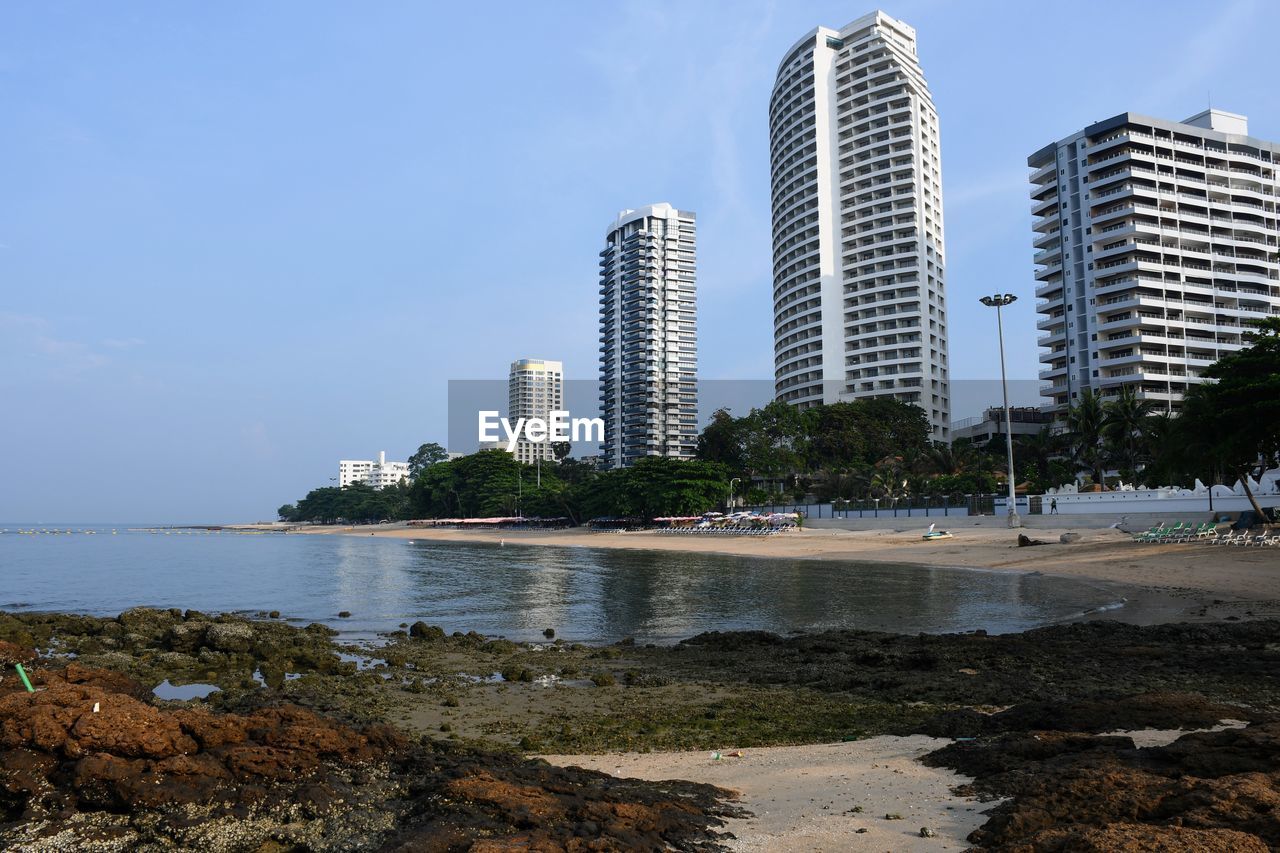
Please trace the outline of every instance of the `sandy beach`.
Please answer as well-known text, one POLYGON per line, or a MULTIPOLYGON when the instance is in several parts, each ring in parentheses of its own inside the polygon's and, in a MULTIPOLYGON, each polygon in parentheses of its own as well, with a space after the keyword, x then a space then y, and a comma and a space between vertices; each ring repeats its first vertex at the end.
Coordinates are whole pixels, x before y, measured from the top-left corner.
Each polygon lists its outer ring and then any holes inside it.
POLYGON ((542 756, 555 765, 580 767, 619 776, 658 781, 676 778, 713 785, 739 793, 738 801, 753 817, 731 819, 726 827, 736 837, 727 844, 733 850, 794 852, 805 851, 878 850, 909 851, 962 850, 969 846, 965 838, 983 823, 992 804, 953 795, 950 789, 971 780, 947 769, 924 766, 916 759, 949 743, 946 739, 917 736, 904 737, 883 736, 850 743, 736 750, 717 760, 708 752, 664 752, 585 756, 542 756), (923 838, 921 828, 928 828, 935 835, 923 838))
POLYGON ((295 532, 390 537, 415 540, 648 550, 722 554, 749 557, 856 561, 1042 573, 1128 584, 1179 596, 1189 601, 1185 619, 1280 615, 1280 549, 1235 547, 1188 543, 1149 545, 1133 542, 1130 534, 1111 528, 1034 528, 1022 532, 1048 544, 1032 547, 1017 547, 1017 533, 993 524, 993 519, 950 519, 953 539, 929 542, 921 541, 922 519, 905 520, 899 529, 843 530, 812 528, 765 537, 674 535, 651 532, 590 532, 581 529, 543 531, 427 529, 395 525, 372 527, 306 527, 295 532), (1080 534, 1078 542, 1062 544, 1059 536, 1069 531, 1080 534))

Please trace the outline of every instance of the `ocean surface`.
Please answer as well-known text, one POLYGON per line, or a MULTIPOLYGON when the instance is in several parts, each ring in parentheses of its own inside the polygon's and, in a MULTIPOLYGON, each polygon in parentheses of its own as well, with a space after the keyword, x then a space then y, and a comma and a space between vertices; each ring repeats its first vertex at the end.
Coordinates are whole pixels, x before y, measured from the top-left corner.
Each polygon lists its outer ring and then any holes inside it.
POLYGON ((298 623, 323 622, 356 639, 420 620, 446 628, 522 640, 540 639, 546 627, 571 641, 610 642, 631 636, 642 642, 670 642, 709 630, 761 629, 782 633, 842 628, 938 633, 984 629, 993 633, 1011 632, 1100 613, 1130 617, 1134 609, 1161 607, 1147 592, 1115 585, 1042 575, 855 562, 751 558, 669 552, 432 542, 355 536, 212 533, 198 531, 130 532, 125 528, 62 527, 63 533, 19 534, 11 524, 0 536, 0 611, 66 611, 108 616, 138 605, 254 615, 273 610, 298 623))

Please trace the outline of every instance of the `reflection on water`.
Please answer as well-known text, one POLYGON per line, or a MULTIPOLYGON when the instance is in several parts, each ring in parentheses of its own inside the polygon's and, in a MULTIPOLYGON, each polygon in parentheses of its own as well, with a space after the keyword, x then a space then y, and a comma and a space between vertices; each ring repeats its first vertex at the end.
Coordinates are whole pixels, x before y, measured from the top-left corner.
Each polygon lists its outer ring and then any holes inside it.
POLYGON ((163 536, 124 535, 47 537, 0 535, 0 559, 9 600, 0 592, 0 609, 64 610, 110 615, 138 604, 251 613, 275 609, 300 622, 323 621, 357 637, 420 620, 446 628, 535 640, 549 627, 568 640, 611 641, 631 636, 641 641, 670 641, 708 630, 761 629, 781 632, 850 628, 915 632, 1014 631, 1068 618, 1141 595, 1133 590, 1037 575, 830 561, 755 559, 704 554, 431 542, 343 536, 163 536), (336 618, 343 609, 353 614, 351 619, 336 618))

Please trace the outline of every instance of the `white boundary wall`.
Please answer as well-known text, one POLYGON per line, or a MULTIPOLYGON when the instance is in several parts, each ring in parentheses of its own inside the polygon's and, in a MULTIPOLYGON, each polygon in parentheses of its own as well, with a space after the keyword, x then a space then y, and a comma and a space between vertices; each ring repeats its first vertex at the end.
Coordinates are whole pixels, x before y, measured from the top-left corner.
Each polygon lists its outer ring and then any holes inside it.
MULTIPOLYGON (((1042 496, 1042 513, 1049 514, 1052 501, 1056 500, 1058 514, 1152 513, 1174 517, 1209 512, 1235 512, 1251 510, 1252 506, 1240 482, 1233 487, 1214 485, 1210 500, 1210 489, 1197 480, 1195 489, 1181 489, 1174 487, 1124 489, 1107 492, 1078 492, 1073 485, 1051 490, 1042 496)), ((1280 507, 1280 468, 1265 471, 1258 481, 1250 480, 1249 487, 1259 505, 1265 508, 1280 507)), ((1003 510, 1003 503, 998 503, 997 514, 1003 510)))

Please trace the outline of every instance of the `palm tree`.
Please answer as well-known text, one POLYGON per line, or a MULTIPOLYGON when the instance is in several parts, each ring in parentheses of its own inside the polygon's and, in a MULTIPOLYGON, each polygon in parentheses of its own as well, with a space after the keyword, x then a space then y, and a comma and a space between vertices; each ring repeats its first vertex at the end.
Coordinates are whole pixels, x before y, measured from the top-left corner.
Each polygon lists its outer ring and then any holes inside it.
POLYGON ((1136 477, 1136 470, 1145 455, 1147 422, 1153 410, 1151 401, 1139 398, 1135 386, 1129 385, 1121 388, 1118 398, 1104 406, 1104 421, 1102 431, 1116 460, 1129 477, 1136 477))
POLYGON ((1051 469, 1051 461, 1062 451, 1062 443, 1059 436, 1054 435, 1050 427, 1044 426, 1037 434, 1020 436, 1015 440, 1015 465, 1019 460, 1031 463, 1034 467, 1040 488, 1046 488, 1063 485, 1060 483, 1050 483, 1051 469))
POLYGON ((1208 448, 1204 447, 1197 436, 1190 433, 1172 412, 1160 411, 1149 416, 1143 427, 1147 463, 1144 469, 1144 477, 1149 485, 1189 484, 1191 477, 1206 476, 1211 483, 1217 479, 1214 461, 1208 448))
POLYGON ((892 499, 904 495, 909 475, 899 458, 890 456, 876 464, 869 482, 870 490, 873 496, 892 499))
POLYGON ((1069 409, 1067 419, 1069 431, 1071 435, 1071 455, 1075 463, 1088 469, 1093 475, 1095 483, 1103 484, 1105 477, 1106 457, 1102 444, 1103 433, 1106 423, 1106 416, 1101 399, 1089 388, 1081 392, 1077 403, 1069 409))
POLYGON ((977 454, 971 441, 965 440, 959 440, 949 445, 938 441, 928 452, 928 462, 933 474, 948 476, 954 476, 966 473, 973 469, 977 461, 977 454))

